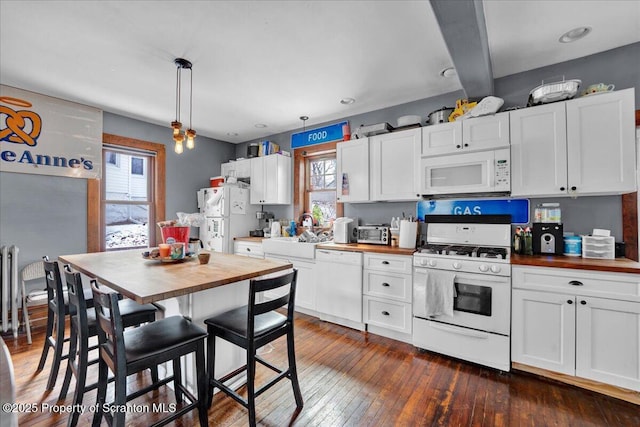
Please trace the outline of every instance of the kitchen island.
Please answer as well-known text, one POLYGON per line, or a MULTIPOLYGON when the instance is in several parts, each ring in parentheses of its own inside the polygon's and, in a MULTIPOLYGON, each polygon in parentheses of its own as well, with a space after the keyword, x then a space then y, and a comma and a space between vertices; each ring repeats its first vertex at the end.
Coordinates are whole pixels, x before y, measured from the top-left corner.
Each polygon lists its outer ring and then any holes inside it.
MULTIPOLYGON (((200 264, 196 258, 169 262, 143 259, 141 250, 118 251, 59 256, 59 260, 103 284, 140 303, 156 303, 163 308, 164 316, 183 315, 205 329, 204 320, 228 310, 248 304, 248 281, 253 278, 286 271, 292 268, 292 264, 282 261, 259 259, 213 252, 208 264, 200 264)), ((233 371, 244 364, 245 355, 242 349, 220 339, 216 344, 218 350, 216 357, 216 372, 220 373, 233 371)), ((195 390, 193 360, 182 360, 186 365, 186 382, 188 387, 195 390)), ((236 385, 241 384, 244 380, 244 376, 236 381, 236 385)))

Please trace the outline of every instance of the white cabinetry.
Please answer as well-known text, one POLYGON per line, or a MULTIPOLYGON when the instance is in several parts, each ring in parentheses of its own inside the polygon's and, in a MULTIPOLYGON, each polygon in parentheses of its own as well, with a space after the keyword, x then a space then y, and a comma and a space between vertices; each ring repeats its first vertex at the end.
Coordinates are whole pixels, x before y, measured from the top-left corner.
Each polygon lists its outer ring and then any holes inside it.
POLYGON ((620 91, 595 95, 568 101, 519 110, 511 112, 512 180, 512 196, 600 195, 629 193, 636 190, 635 176, 636 172, 634 130, 634 88, 620 91))
POLYGON ((469 152, 509 146, 509 113, 499 113, 495 115, 464 119, 459 121, 429 126, 422 128, 422 138, 420 156, 424 157, 463 152, 469 152))
POLYGON ((376 334, 411 343, 412 319, 412 256, 365 253, 364 258, 363 281, 363 317, 369 331, 376 334))
POLYGON ((290 157, 276 154, 250 159, 251 180, 250 199, 250 204, 290 204, 292 191, 291 182, 291 173, 292 169, 290 157))
POLYGON ((420 158, 419 154, 421 139, 421 129, 417 128, 398 132, 374 136, 369 138, 370 142, 369 152, 370 164, 370 201, 397 201, 416 200, 420 199, 419 190, 419 180, 420 158))
MULTIPOLYGON (((272 259, 290 262, 298 271, 295 300, 295 310, 303 313, 316 316, 316 272, 315 268, 316 264, 314 260, 300 259, 293 257, 289 257, 267 253, 265 257, 268 259, 272 259)), ((269 299, 273 299, 281 295, 268 290, 264 295, 269 299)))
POLYGON ((320 319, 361 330, 365 329, 362 314, 362 253, 320 249, 316 249, 316 266, 318 270, 317 280, 316 305, 320 319))
POLYGON ((527 267, 514 266, 512 277, 513 284, 512 333, 512 361, 526 365, 636 391, 640 391, 640 275, 616 273, 588 272, 581 270, 527 267))
POLYGON ((369 138, 364 138, 340 143, 336 144, 337 174, 337 202, 365 202, 369 201, 369 138))
POLYGON ((262 244, 258 242, 244 241, 234 241, 234 254, 237 255, 246 256, 260 259, 264 258, 264 253, 262 249, 262 244))
POLYGON ((250 159, 242 159, 240 160, 233 161, 221 164, 221 175, 225 177, 229 177, 230 176, 238 178, 247 178, 251 176, 250 159))

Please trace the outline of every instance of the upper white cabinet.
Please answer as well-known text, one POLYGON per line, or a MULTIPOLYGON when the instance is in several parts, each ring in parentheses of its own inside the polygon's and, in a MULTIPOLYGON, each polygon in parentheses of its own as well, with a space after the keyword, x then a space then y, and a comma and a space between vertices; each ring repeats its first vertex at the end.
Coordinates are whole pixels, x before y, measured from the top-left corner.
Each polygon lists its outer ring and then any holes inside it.
POLYGON ((250 159, 250 174, 251 178, 250 199, 250 204, 290 204, 292 191, 291 184, 291 177, 292 163, 290 157, 276 154, 261 157, 257 157, 250 159))
POLYGON ((634 105, 634 88, 620 91, 589 96, 569 101, 519 110, 511 112, 512 196, 543 196, 621 194, 636 191, 635 176, 634 105))
POLYGON ((421 128, 413 129, 370 137, 369 157, 370 161, 370 201, 380 201, 419 200, 419 179, 420 157, 417 153, 420 148, 421 138, 421 128))
POLYGON ((509 112, 492 115, 466 119, 459 121, 429 126, 422 128, 422 140, 419 155, 423 157, 435 156, 460 152, 469 152, 509 146, 509 112))
POLYGON ((251 176, 251 159, 242 159, 240 160, 233 161, 231 162, 221 164, 221 175, 225 177, 247 178, 251 176))
POLYGON ((337 202, 365 202, 369 201, 369 138, 364 138, 340 143, 336 144, 337 172, 337 202))

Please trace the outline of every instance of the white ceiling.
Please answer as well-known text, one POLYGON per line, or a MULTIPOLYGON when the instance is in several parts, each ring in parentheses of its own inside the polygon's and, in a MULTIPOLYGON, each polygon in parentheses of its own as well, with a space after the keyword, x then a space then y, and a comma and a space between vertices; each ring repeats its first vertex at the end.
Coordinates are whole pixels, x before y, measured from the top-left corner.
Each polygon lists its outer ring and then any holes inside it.
MULTIPOLYGON (((309 115, 308 126, 462 89, 457 78, 440 78, 439 72, 452 63, 429 1, 15 1, 0 0, 0 83, 97 107, 104 110, 168 127, 175 115, 176 56, 193 62, 193 126, 200 135, 231 142, 242 142, 301 127, 300 115, 309 115), (338 101, 346 97, 356 98, 356 103, 344 106, 338 101), (267 124, 264 129, 254 127, 258 123, 267 124)), ((640 1, 526 1, 484 0, 484 9, 494 78, 579 57, 640 41, 640 1), (582 24, 594 27, 591 35, 577 42, 563 45, 557 41, 561 34, 582 24)), ((188 73, 183 73, 183 124, 188 125, 187 102, 188 73)))

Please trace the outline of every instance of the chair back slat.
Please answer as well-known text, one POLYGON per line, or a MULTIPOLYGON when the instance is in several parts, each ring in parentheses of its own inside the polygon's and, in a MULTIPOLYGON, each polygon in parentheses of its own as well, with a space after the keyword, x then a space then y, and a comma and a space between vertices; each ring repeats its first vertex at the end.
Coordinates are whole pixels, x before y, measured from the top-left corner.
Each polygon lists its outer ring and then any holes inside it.
POLYGON ((55 261, 51 261, 46 255, 43 259, 43 267, 44 267, 46 283, 47 287, 48 301, 53 302, 64 314, 64 292, 58 263, 55 261))
POLYGON ((99 289, 95 280, 91 280, 91 288, 93 293, 97 327, 102 356, 106 356, 105 361, 112 367, 118 364, 119 359, 121 363, 125 363, 125 354, 123 330, 123 324, 118 303, 118 296, 115 292, 105 291, 99 289))
POLYGON ((86 332, 88 328, 87 305, 84 294, 83 289, 81 276, 79 272, 73 272, 69 264, 64 266, 66 284, 67 285, 69 305, 73 307, 75 310, 70 309, 71 317, 71 321, 75 324, 78 331, 86 332))

